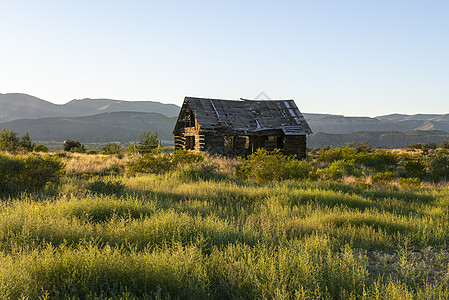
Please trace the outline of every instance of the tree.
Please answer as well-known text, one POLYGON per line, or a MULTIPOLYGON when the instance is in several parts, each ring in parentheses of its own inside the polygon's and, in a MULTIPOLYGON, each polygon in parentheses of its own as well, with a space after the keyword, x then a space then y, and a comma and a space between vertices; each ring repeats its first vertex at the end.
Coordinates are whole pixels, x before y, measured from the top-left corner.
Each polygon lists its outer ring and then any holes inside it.
POLYGON ((429 169, 429 177, 432 181, 437 182, 439 182, 445 180, 447 181, 449 178, 449 156, 441 153, 439 153, 430 160, 429 169))
POLYGON ((136 151, 141 154, 151 153, 151 151, 160 147, 160 140, 158 139, 158 135, 156 131, 153 135, 151 131, 145 132, 144 130, 144 133, 140 135, 139 143, 135 146, 135 151, 136 151))
POLYGON ((64 151, 73 152, 85 153, 85 146, 78 141, 74 140, 66 140, 64 143, 64 151))
POLYGON ((16 152, 19 148, 19 139, 17 138, 16 133, 12 131, 5 128, 4 127, 0 133, 0 151, 16 152))
POLYGON ((446 140, 442 142, 440 146, 440 148, 447 149, 449 149, 449 140, 446 140))
POLYGON ((26 134, 21 137, 19 144, 20 148, 29 152, 33 151, 33 149, 35 145, 32 140, 28 132, 26 134))
POLYGON ((50 151, 47 149, 49 148, 44 145, 38 144, 39 145, 35 145, 33 148, 33 151, 36 152, 46 152, 50 151))
POLYGON ((122 147, 116 143, 111 143, 102 147, 101 152, 101 154, 118 154, 122 152, 122 147))

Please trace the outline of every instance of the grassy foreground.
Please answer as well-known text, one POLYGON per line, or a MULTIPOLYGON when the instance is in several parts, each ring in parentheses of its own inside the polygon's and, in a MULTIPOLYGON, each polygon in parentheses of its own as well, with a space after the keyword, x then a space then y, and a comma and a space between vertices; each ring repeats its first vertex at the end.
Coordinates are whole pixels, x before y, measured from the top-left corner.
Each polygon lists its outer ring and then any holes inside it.
POLYGON ((109 177, 110 182, 119 182, 124 188, 108 194, 90 193, 89 188, 98 178, 66 177, 58 191, 20 195, 3 199, 0 208, 0 299, 284 299, 449 299, 449 252, 446 247, 449 236, 449 188, 428 188, 415 191, 374 188, 366 190, 359 187, 331 181, 293 181, 259 184, 231 179, 219 181, 187 181, 171 173, 164 175, 148 175, 109 177))

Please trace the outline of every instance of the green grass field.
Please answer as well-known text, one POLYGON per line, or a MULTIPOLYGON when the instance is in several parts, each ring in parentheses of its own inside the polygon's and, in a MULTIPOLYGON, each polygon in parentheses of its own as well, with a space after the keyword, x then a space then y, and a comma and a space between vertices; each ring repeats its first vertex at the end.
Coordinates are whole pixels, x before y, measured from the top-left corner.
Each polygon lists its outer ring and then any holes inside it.
POLYGON ((199 157, 186 152, 147 156, 134 154, 92 155, 65 152, 53 153, 48 157, 42 154, 0 155, 0 299, 449 299, 449 186, 432 180, 447 177, 449 153, 440 150, 429 156, 427 152, 395 155, 393 151, 359 151, 349 147, 340 149, 325 149, 301 162, 261 151, 244 169, 241 161, 210 156, 199 157), (160 174, 133 173, 133 169, 148 172, 155 172, 160 174), (420 178, 410 177, 414 171, 420 178))
POLYGON ((177 299, 449 299, 449 252, 446 247, 449 236, 449 190, 445 188, 431 188, 415 191, 374 188, 368 190, 332 181, 310 182, 306 181, 259 184, 231 179, 220 181, 186 181, 170 174, 111 177, 112 181, 119 182, 125 187, 115 194, 97 194, 85 188, 97 178, 66 177, 58 191, 39 193, 26 193, 3 199, 0 211, 0 299, 177 299))

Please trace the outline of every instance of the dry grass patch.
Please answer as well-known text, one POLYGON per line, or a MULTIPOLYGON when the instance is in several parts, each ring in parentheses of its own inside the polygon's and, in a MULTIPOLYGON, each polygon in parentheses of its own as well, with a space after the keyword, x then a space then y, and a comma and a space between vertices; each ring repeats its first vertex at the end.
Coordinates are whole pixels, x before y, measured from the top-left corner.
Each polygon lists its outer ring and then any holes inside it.
POLYGON ((120 158, 115 155, 101 155, 103 154, 92 155, 77 153, 70 153, 66 152, 63 158, 64 163, 65 162, 68 175, 76 175, 80 176, 84 174, 91 175, 104 175, 123 174, 126 167, 127 157, 120 158))

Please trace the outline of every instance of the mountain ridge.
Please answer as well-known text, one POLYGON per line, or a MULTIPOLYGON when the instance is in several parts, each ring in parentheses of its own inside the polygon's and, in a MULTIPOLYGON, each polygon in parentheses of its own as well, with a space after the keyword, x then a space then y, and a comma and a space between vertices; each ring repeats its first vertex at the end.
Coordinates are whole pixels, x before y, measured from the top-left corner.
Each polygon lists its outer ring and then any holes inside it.
POLYGON ((8 122, 0 123, 0 127, 9 129, 15 132, 20 136, 28 132, 34 140, 43 141, 63 141, 67 139, 72 139, 79 140, 86 143, 105 143, 113 141, 124 143, 131 143, 139 139, 140 134, 148 130, 158 133, 160 139, 166 141, 173 141, 172 130, 176 121, 176 117, 168 117, 162 114, 142 112, 108 112, 91 116, 71 117, 50 117, 35 119, 27 119, 15 120, 8 122))
POLYGON ((109 99, 102 98, 98 99, 85 98, 72 100, 64 104, 55 104, 45 100, 30 95, 18 93, 8 93, 6 94, 0 94, 0 123, 22 119, 34 119, 48 117, 59 117, 63 116, 72 117, 86 116, 98 114, 106 112, 131 111, 152 112, 159 113, 168 116, 177 116, 180 110, 179 106, 172 104, 166 104, 156 101, 132 101, 109 99))
MULTIPOLYGON (((174 104, 166 104, 155 101, 130 101, 101 98, 97 99, 86 98, 72 100, 64 104, 56 104, 30 95, 18 93, 0 94, 0 128, 4 127, 22 134, 29 132, 34 140, 49 140, 62 141, 66 139, 78 139, 84 142, 103 142, 114 141, 129 142, 139 138, 140 133, 145 130, 157 131, 161 139, 169 141, 173 139, 171 132, 174 126, 180 107, 174 104)), ((396 113, 374 117, 336 115, 319 113, 302 113, 314 133, 308 139, 310 147, 321 147, 325 145, 331 145, 340 146, 352 141, 357 143, 367 141, 373 146, 381 146, 396 147, 410 141, 417 142, 433 142, 438 143, 443 139, 449 139, 449 135, 445 136, 449 131, 449 114, 415 114, 411 115, 396 113)))

